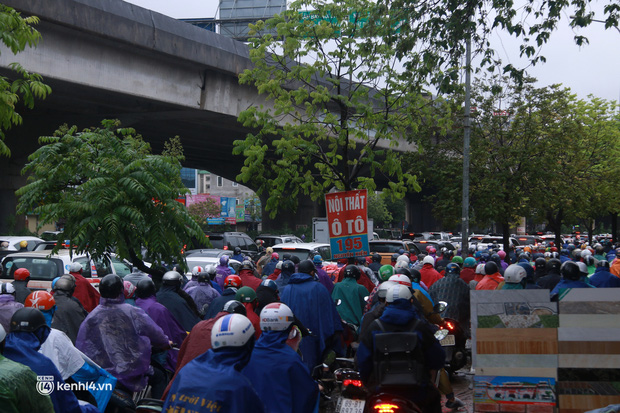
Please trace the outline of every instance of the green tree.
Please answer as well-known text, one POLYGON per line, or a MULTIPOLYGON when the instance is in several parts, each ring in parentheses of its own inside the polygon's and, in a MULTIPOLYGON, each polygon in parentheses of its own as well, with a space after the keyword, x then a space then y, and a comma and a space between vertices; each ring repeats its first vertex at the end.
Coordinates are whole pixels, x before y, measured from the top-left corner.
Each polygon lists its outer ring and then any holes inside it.
POLYGON ((74 127, 63 126, 52 136, 40 138, 41 147, 31 155, 22 173, 29 174, 29 183, 16 192, 19 197, 18 212, 23 213, 30 211, 39 214, 41 225, 65 218, 64 235, 79 252, 87 252, 96 258, 114 252, 123 258, 127 258, 138 268, 157 277, 163 274, 156 268, 163 262, 183 262, 183 248, 193 240, 205 237, 199 225, 176 199, 187 192, 180 179, 180 160, 177 147, 176 156, 152 154, 150 146, 132 129, 121 129, 118 121, 104 120, 101 128, 92 128, 79 131, 74 127), (153 265, 149 268, 143 262, 142 248, 146 249, 153 265))
MULTIPOLYGON (((4 132, 14 125, 22 124, 22 118, 16 108, 20 102, 29 109, 34 107, 35 98, 43 99, 51 92, 51 88, 43 83, 40 75, 28 72, 19 63, 12 63, 8 65, 13 71, 17 78, 0 76, 0 155, 10 156, 10 150, 4 141, 5 136, 4 132)), ((40 34, 32 26, 38 23, 39 19, 35 16, 23 17, 18 12, 11 8, 0 4, 0 38, 3 44, 14 54, 21 52, 27 47, 35 47, 40 38, 40 34)))
MULTIPOLYGON (((591 0, 558 1, 552 0, 527 0, 517 3, 512 0, 478 0, 422 2, 414 0, 377 0, 376 5, 370 9, 373 20, 381 23, 382 27, 398 27, 398 30, 384 30, 383 40, 390 43, 409 74, 411 83, 418 86, 429 83, 437 87, 439 93, 450 93, 461 86, 460 76, 466 51, 466 40, 471 36, 474 52, 479 56, 480 68, 497 69, 509 74, 520 83, 524 79, 524 69, 508 64, 502 65, 490 42, 491 34, 498 31, 521 40, 519 48, 520 55, 528 59, 532 65, 546 61, 541 49, 552 35, 562 16, 571 15, 569 22, 572 27, 587 27, 596 17, 591 6, 595 2, 591 0)), ((607 0, 603 2, 605 28, 617 28, 620 15, 620 3, 614 0, 607 0)), ((579 45, 587 45, 588 39, 581 35, 575 35, 575 42, 579 45)))
POLYGON ((372 219, 375 227, 390 227, 393 220, 393 216, 388 209, 386 204, 384 200, 381 195, 373 192, 368 192, 368 201, 367 205, 368 209, 368 219, 372 219))
POLYGON ((278 210, 293 207, 299 194, 307 194, 315 201, 331 190, 348 190, 359 188, 376 189, 375 177, 382 177, 386 191, 401 198, 407 190, 420 190, 415 174, 402 163, 400 153, 392 149, 407 142, 415 132, 423 113, 430 109, 431 101, 403 86, 409 79, 396 69, 397 59, 391 45, 378 39, 383 28, 374 24, 364 24, 365 12, 375 4, 369 0, 347 0, 335 3, 306 0, 298 0, 291 4, 286 12, 265 22, 259 21, 252 29, 255 35, 271 28, 277 30, 277 37, 269 34, 251 40, 250 56, 255 66, 240 75, 240 83, 255 86, 268 100, 267 104, 248 108, 240 114, 239 122, 257 131, 235 143, 234 153, 245 157, 245 164, 237 178, 241 182, 254 181, 259 193, 269 195, 264 209, 274 217, 278 210), (312 8, 318 19, 300 19, 300 11, 312 8))

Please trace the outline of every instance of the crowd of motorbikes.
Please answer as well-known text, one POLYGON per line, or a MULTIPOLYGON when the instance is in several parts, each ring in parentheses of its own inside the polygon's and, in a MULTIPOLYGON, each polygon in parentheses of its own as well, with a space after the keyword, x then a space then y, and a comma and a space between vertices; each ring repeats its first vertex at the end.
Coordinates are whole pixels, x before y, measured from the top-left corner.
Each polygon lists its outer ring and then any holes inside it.
MULTIPOLYGON (((312 373, 313 378, 319 383, 322 389, 321 394, 320 407, 322 412, 331 413, 412 413, 423 412, 420 408, 410 400, 398 396, 387 391, 373 392, 364 387, 359 374, 356 368, 354 356, 355 350, 355 341, 353 346, 347 346, 347 358, 336 357, 315 367, 312 373)), ((450 318, 444 318, 445 324, 437 329, 435 337, 441 344, 446 354, 445 369, 449 374, 453 374, 467 365, 468 357, 471 358, 469 341, 465 330, 458 321, 450 318)), ((440 301, 435 307, 435 312, 442 313, 448 304, 440 301)), ((343 322, 345 330, 351 330, 356 327, 343 322)))

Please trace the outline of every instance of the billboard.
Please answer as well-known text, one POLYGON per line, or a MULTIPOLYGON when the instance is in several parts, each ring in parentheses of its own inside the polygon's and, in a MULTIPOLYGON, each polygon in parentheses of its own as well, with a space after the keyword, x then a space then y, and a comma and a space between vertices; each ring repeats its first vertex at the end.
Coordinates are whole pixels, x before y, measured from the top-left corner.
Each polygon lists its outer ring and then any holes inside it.
POLYGON ((328 227, 332 257, 335 260, 344 258, 348 258, 369 255, 367 208, 367 189, 342 192, 330 193, 325 195, 326 203, 328 227))

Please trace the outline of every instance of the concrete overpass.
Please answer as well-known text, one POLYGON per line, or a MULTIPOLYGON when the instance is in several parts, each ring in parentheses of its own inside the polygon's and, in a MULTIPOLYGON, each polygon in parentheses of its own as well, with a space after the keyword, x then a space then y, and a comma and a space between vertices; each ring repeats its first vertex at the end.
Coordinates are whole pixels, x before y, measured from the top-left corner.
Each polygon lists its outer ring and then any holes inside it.
MULTIPOLYGON (((119 0, 6 0, 2 2, 26 15, 37 15, 41 21, 36 27, 43 35, 40 44, 15 56, 3 48, 0 63, 0 74, 6 75, 9 62, 19 62, 29 71, 41 74, 54 91, 46 100, 36 102, 34 110, 21 110, 24 125, 8 130, 6 142, 14 154, 0 164, 0 172, 5 178, 0 185, 0 233, 7 229, 6 216, 14 212, 15 198, 14 191, 26 182, 19 173, 29 155, 38 147, 37 137, 52 134, 61 123, 75 124, 81 128, 97 125, 103 118, 118 118, 126 126, 133 127, 151 143, 155 151, 159 151, 168 137, 180 135, 187 159, 184 166, 205 169, 233 180, 243 164, 243 158, 232 156, 232 141, 244 138, 249 131, 236 122, 239 113, 251 106, 265 102, 252 87, 238 85, 238 74, 251 66, 247 45, 217 34, 119 0)), ((309 203, 291 218, 291 223, 317 214, 309 203)))

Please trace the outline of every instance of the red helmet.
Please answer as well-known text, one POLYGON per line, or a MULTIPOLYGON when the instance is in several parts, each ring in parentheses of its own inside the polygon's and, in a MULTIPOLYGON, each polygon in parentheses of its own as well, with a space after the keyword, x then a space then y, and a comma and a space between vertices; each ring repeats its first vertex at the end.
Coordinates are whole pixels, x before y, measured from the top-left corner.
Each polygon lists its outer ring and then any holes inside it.
POLYGON ((28 269, 24 268, 19 268, 17 269, 16 269, 13 275, 14 275, 14 280, 19 281, 23 281, 30 277, 30 273, 28 269))
POLYGON ((429 249, 429 253, 431 254, 435 254, 436 252, 436 248, 432 247, 429 249))
POLYGON ((35 308, 39 310, 44 311, 50 310, 56 305, 54 297, 49 292, 45 291, 36 291, 29 294, 24 303, 24 307, 30 307, 35 308))
POLYGON ((230 287, 241 288, 243 285, 241 278, 237 275, 232 274, 226 277, 224 281, 224 286, 226 287, 230 287))

